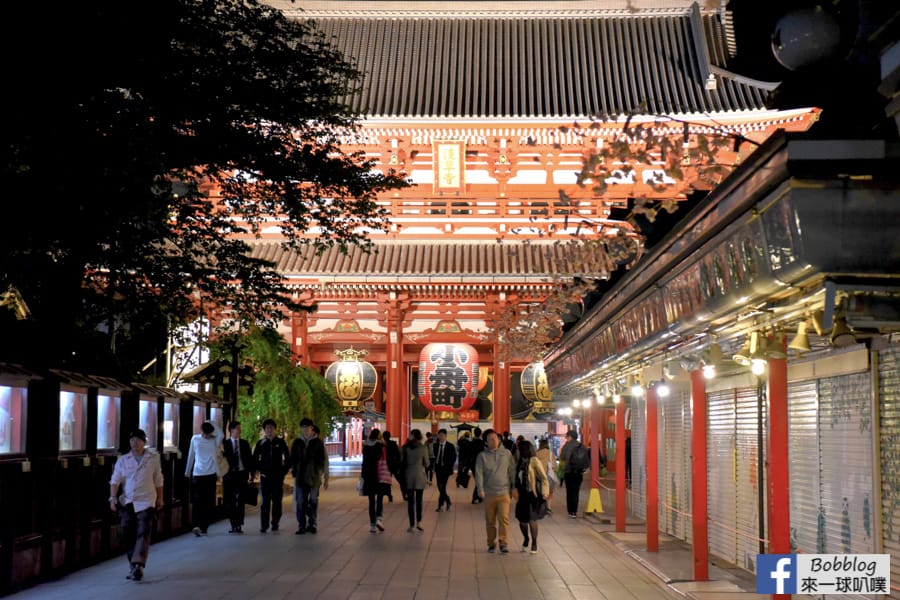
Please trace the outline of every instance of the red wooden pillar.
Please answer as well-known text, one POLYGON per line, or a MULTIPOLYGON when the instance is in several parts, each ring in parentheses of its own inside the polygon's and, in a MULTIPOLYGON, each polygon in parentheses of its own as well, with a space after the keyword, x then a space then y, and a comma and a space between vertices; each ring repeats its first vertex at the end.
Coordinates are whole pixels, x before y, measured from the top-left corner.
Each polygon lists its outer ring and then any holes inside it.
POLYGON ((400 369, 399 367, 400 379, 398 385, 400 390, 398 397, 400 401, 400 425, 404 441, 406 440, 411 429, 411 397, 408 386, 410 374, 409 367, 403 364, 402 357, 403 354, 401 349, 399 356, 400 369))
POLYGON ((616 532, 626 532, 626 505, 627 501, 626 492, 626 479, 625 456, 626 439, 625 430, 625 401, 620 401, 615 407, 615 432, 616 462, 616 532))
POLYGON ((295 365, 309 367, 311 364, 311 360, 308 341, 308 313, 302 310, 297 312, 293 312, 291 321, 292 333, 292 340, 291 349, 295 361, 295 365))
POLYGON ((403 423, 403 409, 405 405, 408 422, 408 395, 406 391, 405 371, 403 361, 403 319, 405 310, 408 306, 408 301, 405 296, 399 299, 395 291, 379 299, 380 309, 384 310, 384 323, 387 329, 386 370, 385 428, 402 444, 408 432, 408 426, 403 423))
POLYGON ((695 581, 705 581, 709 579, 708 556, 708 495, 707 480, 707 407, 705 386, 706 382, 701 370, 693 370, 691 374, 692 424, 691 494, 693 518, 692 523, 693 545, 693 576, 695 581))
MULTIPOLYGON (((770 359, 768 366, 768 386, 767 393, 769 432, 766 459, 768 466, 767 482, 768 486, 768 535, 769 543, 768 552, 772 554, 791 554, 790 532, 789 455, 787 359, 770 359)), ((786 599, 792 596, 788 594, 776 595, 771 598, 778 599, 786 599)))
MULTIPOLYGON (((505 361, 498 361, 494 363, 493 384, 493 427, 497 432, 501 434, 506 431, 510 431, 511 411, 510 382, 510 371, 508 365, 505 361)), ((494 348, 495 357, 499 355, 497 344, 494 348)))
MULTIPOLYGON (((510 431, 511 411, 510 376, 510 369, 506 361, 500 358, 507 354, 501 343, 495 343, 492 348, 494 357, 493 370, 493 403, 492 426, 494 430, 501 434, 506 431, 510 431)), ((513 294, 508 297, 504 291, 487 298, 485 305, 485 321, 490 325, 494 324, 496 318, 504 314, 509 304, 515 304, 519 301, 517 295, 513 294)))
POLYGON ((591 458, 591 489, 600 489, 600 451, 602 444, 599 434, 602 430, 602 409, 598 406, 594 406, 592 402, 589 411, 589 423, 587 429, 588 438, 583 439, 587 443, 589 438, 591 458))
POLYGON ((652 387, 646 390, 647 397, 646 406, 646 421, 647 425, 646 440, 647 510, 646 526, 647 544, 647 550, 651 552, 659 552, 658 495, 658 420, 657 397, 655 388, 652 387))

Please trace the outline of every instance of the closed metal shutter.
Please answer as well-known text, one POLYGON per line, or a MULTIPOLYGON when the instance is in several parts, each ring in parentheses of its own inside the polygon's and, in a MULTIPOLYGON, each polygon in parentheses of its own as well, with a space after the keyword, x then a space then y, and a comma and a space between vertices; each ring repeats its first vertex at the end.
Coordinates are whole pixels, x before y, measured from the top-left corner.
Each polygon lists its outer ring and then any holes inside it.
MULTIPOLYGON (((894 587, 900 586, 900 348, 890 348, 879 352, 879 368, 880 422, 882 513, 882 534, 883 552, 891 554, 891 580, 894 587)), ((893 589, 890 598, 900 598, 900 592, 893 589)))
POLYGON ((533 450, 537 450, 535 438, 539 439, 548 435, 547 421, 513 421, 510 426, 511 435, 514 440, 521 434, 525 439, 535 445, 533 450))
POLYGON ((690 430, 690 390, 680 386, 671 385, 671 395, 660 402, 662 428, 660 444, 661 455, 659 488, 661 503, 665 503, 660 518, 660 528, 668 534, 682 540, 691 541, 692 529, 689 519, 690 509, 690 451, 691 447, 690 430))
POLYGON ((640 398, 632 398, 631 414, 633 420, 631 433, 632 445, 632 479, 630 499, 633 514, 642 519, 646 520, 646 426, 647 422, 646 415, 646 400, 641 396, 640 398))
POLYGON ((791 544, 793 552, 816 553, 819 510, 820 486, 818 424, 818 397, 816 380, 788 384, 789 433, 790 503, 791 544))
POLYGON ((871 392, 871 377, 868 372, 819 380, 819 434, 821 457, 821 501, 822 523, 818 545, 822 553, 874 553, 875 541, 872 529, 873 463, 873 422, 871 392))
POLYGON ((737 549, 736 523, 737 519, 735 449, 735 395, 733 389, 707 393, 707 447, 709 542, 711 555, 732 563, 736 563, 737 549))
POLYGON ((765 412, 760 420, 759 403, 765 408, 765 400, 760 395, 758 388, 741 388, 736 391, 736 416, 737 486, 737 528, 739 532, 737 543, 737 558, 735 564, 755 573, 756 569, 756 556, 760 551, 759 538, 766 536, 760 530, 760 491, 759 468, 761 458, 759 450, 759 426, 763 429, 763 449, 767 438, 767 426, 765 412))

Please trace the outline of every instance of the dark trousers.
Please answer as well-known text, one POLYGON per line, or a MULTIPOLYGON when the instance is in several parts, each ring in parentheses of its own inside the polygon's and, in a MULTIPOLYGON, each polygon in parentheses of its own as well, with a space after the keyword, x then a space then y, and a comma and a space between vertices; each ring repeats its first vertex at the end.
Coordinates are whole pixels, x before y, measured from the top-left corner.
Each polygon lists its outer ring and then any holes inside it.
POLYGON ((194 527, 198 527, 202 532, 206 533, 212 520, 213 513, 215 509, 215 498, 217 474, 193 476, 192 481, 191 495, 193 507, 192 519, 194 527))
POLYGON ((374 525, 378 519, 381 519, 383 515, 383 500, 386 494, 385 493, 389 486, 385 484, 378 484, 378 488, 377 492, 368 494, 368 501, 370 524, 374 525))
MULTIPOLYGON (((473 485, 472 502, 476 503, 484 501, 478 496, 478 490, 477 486, 473 485)), ((471 476, 474 480, 475 469, 474 464, 470 469, 471 476)))
POLYGON ((224 502, 232 529, 240 527, 244 524, 245 510, 245 506, 244 499, 248 483, 248 473, 245 469, 244 471, 232 471, 226 474, 223 479, 223 490, 224 502))
POLYGON ((407 489, 408 514, 410 526, 411 527, 422 521, 423 505, 423 489, 407 489))
POLYGON ((440 508, 446 503, 447 507, 449 508, 451 504, 451 499, 447 493, 447 487, 448 481, 452 473, 440 470, 435 470, 435 476, 437 481, 437 485, 439 493, 438 506, 440 508))
POLYGON ((407 500, 407 492, 406 488, 405 481, 402 475, 399 472, 394 474, 395 477, 400 487, 403 500, 407 500))
POLYGON ((283 483, 283 475, 279 474, 266 474, 260 476, 260 485, 261 501, 260 512, 261 530, 268 530, 271 515, 271 524, 273 528, 278 527, 282 513, 283 483))
POLYGON ((310 527, 316 527, 317 523, 317 512, 319 489, 318 485, 314 487, 299 484, 295 481, 294 495, 296 516, 297 517, 298 527, 304 529, 310 527))
POLYGON ((128 504, 124 507, 120 507, 119 511, 120 521, 123 532, 123 540, 129 563, 146 566, 150 543, 150 538, 156 519, 156 510, 152 507, 136 513, 132 504, 128 504))
POLYGON ((570 473, 566 472, 564 475, 564 481, 566 489, 566 494, 567 510, 568 514, 577 514, 578 510, 580 489, 583 481, 583 473, 570 473))

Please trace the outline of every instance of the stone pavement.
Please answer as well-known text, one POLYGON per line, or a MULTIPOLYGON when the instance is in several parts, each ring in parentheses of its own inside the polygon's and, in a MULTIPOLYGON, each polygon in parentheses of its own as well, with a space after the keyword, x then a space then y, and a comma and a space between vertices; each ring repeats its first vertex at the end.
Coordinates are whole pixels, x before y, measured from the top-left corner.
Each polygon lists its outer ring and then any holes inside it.
MULTIPOLYGON (((227 520, 212 525, 208 536, 199 538, 189 534, 155 543, 151 549, 144 580, 138 583, 124 579, 129 567, 122 556, 10 596, 19 599, 96 599, 115 598, 169 600, 316 598, 331 599, 529 599, 665 600, 689 596, 704 600, 732 599, 736 594, 715 595, 714 582, 695 584, 697 591, 658 570, 659 558, 642 556, 634 533, 616 534, 604 514, 575 519, 565 517, 563 494, 554 499, 556 513, 541 521, 537 556, 518 552, 522 539, 516 521, 512 518, 509 555, 487 554, 482 505, 471 505, 471 490, 449 486, 454 508, 448 512, 436 513, 437 487, 426 488, 424 508, 424 532, 407 533, 406 505, 394 485, 395 502, 385 504, 385 533, 370 534, 366 500, 354 492, 360 464, 332 462, 332 484, 320 497, 319 534, 294 535, 296 524, 290 497, 285 497, 281 531, 260 534, 256 509, 249 511, 244 535, 227 534, 227 520)), ((674 569, 685 556, 674 547, 668 567, 674 569)))
MULTIPOLYGON (((644 521, 628 515, 624 532, 616 532, 615 511, 614 477, 602 479, 603 489, 600 493, 604 512, 588 514, 585 518, 595 532, 625 555, 630 557, 656 576, 662 583, 682 596, 696 600, 746 600, 769 598, 755 593, 756 580, 752 574, 729 565, 712 563, 709 567, 709 581, 693 581, 693 555, 691 547, 684 542, 663 533, 659 533, 659 552, 646 551, 646 527, 644 521)), ((587 490, 583 490, 582 497, 586 495, 587 490)))

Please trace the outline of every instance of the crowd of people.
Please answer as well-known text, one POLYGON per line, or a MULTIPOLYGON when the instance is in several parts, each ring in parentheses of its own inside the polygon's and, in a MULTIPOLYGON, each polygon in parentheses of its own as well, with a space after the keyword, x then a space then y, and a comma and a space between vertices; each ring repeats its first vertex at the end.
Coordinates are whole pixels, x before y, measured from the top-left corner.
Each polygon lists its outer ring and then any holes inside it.
MULTIPOLYGON (((392 486, 395 479, 407 504, 408 533, 423 532, 423 491, 436 481, 438 496, 436 512, 449 511, 454 504, 446 489, 455 470, 457 487, 466 488, 474 478, 472 504, 484 504, 487 552, 508 554, 510 513, 517 519, 522 537, 522 552, 538 553, 539 520, 551 512, 552 497, 558 485, 565 485, 568 516, 576 516, 584 466, 577 463, 578 433, 569 430, 558 460, 546 439, 531 441, 520 436, 514 441, 510 433, 476 428, 458 438, 458 447, 448 440, 446 429, 423 435, 420 429, 412 429, 401 447, 387 430, 371 429, 363 448, 359 492, 368 499, 368 514, 371 533, 385 532, 384 501, 393 502, 392 486)), ((317 533, 318 493, 329 486, 329 459, 320 429, 307 417, 300 422, 300 436, 289 445, 277 432, 277 423, 271 418, 262 422, 263 434, 252 448, 242 436, 241 422, 229 422, 227 439, 215 423, 203 422, 199 433, 191 438, 184 475, 190 479, 193 535, 204 537, 214 516, 217 479, 222 479, 223 499, 230 524, 229 534, 243 534, 245 504, 259 504, 260 533, 280 530, 285 476, 292 474, 298 535, 317 533)), ((140 428, 130 433, 130 451, 116 463, 110 482, 110 508, 119 515, 130 568, 128 579, 142 580, 157 511, 162 507, 163 481, 159 454, 146 447, 147 435, 140 428)))

